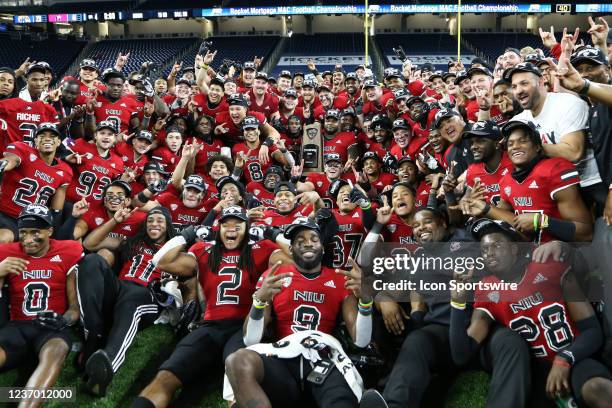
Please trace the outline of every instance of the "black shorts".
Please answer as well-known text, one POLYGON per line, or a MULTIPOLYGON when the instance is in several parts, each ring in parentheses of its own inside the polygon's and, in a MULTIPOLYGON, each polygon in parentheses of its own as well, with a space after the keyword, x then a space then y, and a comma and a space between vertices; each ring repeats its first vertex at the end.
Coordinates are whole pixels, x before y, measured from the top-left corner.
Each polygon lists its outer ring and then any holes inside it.
POLYGON ((56 338, 63 339, 70 348, 72 342, 68 328, 58 331, 53 330, 42 327, 33 321, 10 321, 0 329, 0 347, 6 352, 6 361, 1 370, 12 369, 33 355, 37 356, 44 345, 50 340, 56 338))
POLYGON ((185 385, 191 381, 199 379, 201 373, 215 363, 223 363, 228 355, 239 349, 244 347, 242 329, 244 320, 219 320, 217 321, 207 321, 180 341, 169 359, 160 366, 160 370, 166 370, 172 372, 185 385))
POLYGON ((344 378, 337 368, 333 367, 332 371, 320 386, 307 381, 308 374, 312 371, 311 363, 300 356, 288 359, 283 359, 271 356, 260 355, 264 366, 264 376, 261 386, 268 397, 273 407, 282 406, 332 408, 349 408, 358 406, 357 399, 344 378))
POLYGON ((17 219, 0 212, 0 229, 8 229, 12 231, 16 240, 18 240, 18 234, 17 219))

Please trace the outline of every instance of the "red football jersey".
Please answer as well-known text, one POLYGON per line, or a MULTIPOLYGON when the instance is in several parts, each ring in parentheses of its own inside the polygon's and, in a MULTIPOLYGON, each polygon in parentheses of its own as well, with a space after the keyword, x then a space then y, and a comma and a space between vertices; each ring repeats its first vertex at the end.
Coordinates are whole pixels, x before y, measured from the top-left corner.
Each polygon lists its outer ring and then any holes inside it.
POLYGON ((196 142, 202 146, 196 155, 195 164, 195 173, 197 174, 204 175, 206 170, 206 164, 210 158, 219 154, 223 145, 221 141, 217 139, 213 139, 211 143, 207 143, 200 139, 193 137, 185 138, 190 145, 196 142))
POLYGON ((144 170, 144 166, 148 163, 149 157, 144 153, 137 161, 135 158, 135 154, 132 145, 125 142, 119 142, 115 147, 115 152, 121 159, 123 161, 124 167, 128 167, 136 172, 136 178, 142 175, 144 170))
MULTIPOLYGON (((562 282, 563 276, 569 268, 567 264, 550 261, 546 263, 530 263, 527 267, 517 289, 483 290, 476 289, 474 308, 483 311, 496 321, 519 333, 529 344, 535 358, 551 361, 555 358, 556 354, 571 344, 578 333, 569 314, 563 296, 562 282)), ((502 282, 495 276, 490 275, 483 278, 482 282, 492 285, 502 282)))
POLYGON ((1 147, 3 152, 5 146, 11 143, 18 142, 24 142, 33 147, 35 133, 39 124, 45 122, 57 122, 57 113, 53 106, 40 101, 28 102, 20 98, 11 98, 0 101, 0 119, 6 122, 7 127, 5 136, 1 147))
POLYGON ((88 199, 101 200, 104 187, 123 173, 124 169, 123 162, 120 157, 111 150, 106 158, 100 156, 95 144, 86 142, 84 139, 77 139, 74 144, 70 147, 73 152, 80 154, 83 158, 82 163, 73 165, 75 176, 67 190, 66 200, 73 202, 77 202, 84 197, 88 199))
POLYGON ((390 221, 385 225, 382 232, 385 242, 396 242, 402 244, 409 244, 414 242, 413 237, 413 231, 412 226, 407 224, 394 212, 391 217, 390 221))
POLYGON ((166 146, 161 146, 153 151, 151 154, 151 159, 160 163, 162 166, 165 172, 172 173, 174 170, 180 159, 179 155, 173 152, 166 146))
POLYGON ((391 147, 390 152, 398 159, 408 156, 414 161, 418 158, 418 153, 424 153, 424 146, 427 144, 428 140, 426 137, 414 137, 409 143, 407 147, 403 149, 397 144, 391 147))
POLYGON ((370 182, 371 186, 375 188, 378 192, 382 192, 383 188, 387 186, 392 185, 397 181, 397 177, 394 175, 390 173, 381 172, 377 180, 373 181, 370 182))
POLYGON ((38 150, 22 142, 17 142, 8 146, 5 154, 13 154, 20 158, 20 165, 14 169, 4 173, 0 195, 0 211, 8 216, 16 218, 24 207, 34 203, 49 206, 51 199, 58 188, 69 185, 72 180, 72 170, 65 162, 55 159, 52 165, 48 165, 40 158, 38 150))
POLYGON ((238 157, 239 152, 243 152, 246 158, 243 168, 243 177, 245 181, 245 185, 253 181, 258 182, 262 182, 265 176, 265 172, 272 163, 272 159, 271 154, 278 150, 275 145, 269 146, 269 153, 270 161, 264 165, 259 159, 259 154, 261 145, 255 149, 251 149, 244 143, 238 143, 232 147, 232 155, 234 158, 238 157))
POLYGON ((20 274, 9 274, 6 278, 9 288, 10 320, 34 320, 39 312, 52 311, 63 314, 67 309, 66 279, 83 255, 83 247, 78 241, 62 241, 51 239, 48 252, 40 257, 33 257, 25 254, 19 242, 0 245, 0 260, 10 257, 15 257, 29 261, 27 269, 20 274))
POLYGON ((240 250, 224 251, 217 273, 212 272, 208 266, 208 259, 212 243, 198 242, 188 250, 198 261, 198 280, 203 290, 206 301, 204 320, 244 319, 249 312, 256 283, 262 273, 267 269, 270 256, 279 247, 274 243, 268 240, 264 240, 252 245, 253 276, 239 268, 240 250))
POLYGON ((279 98, 269 93, 265 94, 262 104, 260 105, 257 103, 256 98, 252 89, 248 92, 249 96, 250 103, 249 110, 263 114, 268 119, 270 119, 271 115, 279 111, 279 98))
MULTIPOLYGON (((469 101, 466 105, 465 110, 466 108, 467 117, 469 121, 474 122, 478 121, 478 117, 479 107, 477 100, 474 99, 469 101)), ((494 104, 490 109, 490 118, 498 125, 504 123, 503 115, 498 106, 494 104)))
POLYGON ((503 152, 501 160, 497 169, 492 173, 488 173, 484 162, 470 164, 467 169, 466 182, 469 187, 472 188, 477 180, 485 190, 485 198, 487 202, 497 206, 500 198, 500 189, 499 182, 501 178, 507 174, 512 173, 514 167, 506 152, 503 152))
MULTIPOLYGON (((366 116, 371 113, 376 114, 383 113, 387 113, 386 103, 394 98, 393 92, 391 92, 382 95, 379 102, 375 101, 368 101, 363 104, 362 112, 364 116, 366 116)), ((392 111, 394 110, 391 106, 388 111, 392 111)))
POLYGON ((323 139, 324 147, 323 145, 324 154, 335 153, 339 154, 343 164, 347 162, 348 156, 348 148, 352 145, 357 144, 357 139, 354 133, 350 132, 338 132, 333 138, 329 140, 324 137, 323 139))
POLYGON ((206 94, 199 93, 194 96, 192 100, 198 113, 201 115, 205 115, 210 116, 214 118, 218 113, 223 112, 227 112, 230 106, 227 104, 225 96, 223 96, 219 104, 215 105, 209 104, 206 94))
POLYGON ((176 95, 168 94, 162 97, 162 99, 168 106, 170 110, 171 115, 186 116, 189 114, 188 106, 188 102, 184 103, 183 101, 178 101, 176 104, 174 103, 177 99, 176 95))
MULTIPOLYGON (((281 265, 275 274, 293 272, 293 276, 285 279, 281 290, 273 299, 272 306, 275 317, 275 327, 276 339, 280 339, 299 331, 308 330, 315 330, 330 334, 337 325, 338 317, 341 312, 342 303, 347 296, 352 296, 351 292, 344 288, 344 276, 336 273, 334 269, 322 266, 320 275, 315 278, 307 278, 293 265, 281 265)), ((262 285, 263 279, 268 275, 269 269, 262 276, 257 284, 258 289, 262 285)))
POLYGON ((204 207, 204 204, 194 208, 187 208, 180 197, 180 193, 171 184, 166 191, 158 195, 155 200, 161 205, 169 210, 172 217, 172 221, 174 226, 179 229, 186 225, 201 225, 207 213, 204 207))
POLYGON ((307 216, 312 212, 312 205, 308 205, 306 206, 298 204, 290 213, 286 214, 282 214, 278 213, 276 209, 270 209, 264 210, 262 220, 259 220, 253 224, 263 225, 274 226, 278 227, 290 224, 297 218, 307 216))
POLYGON ((431 185, 427 184, 423 179, 416 190, 415 202, 414 207, 417 208, 427 205, 428 200, 431 189, 431 185))
POLYGON ((104 95, 101 94, 97 96, 94 112, 97 123, 104 121, 112 121, 121 132, 126 132, 128 129, 131 117, 137 113, 137 101, 129 95, 126 95, 114 102, 109 101, 104 95))
POLYGON ((274 191, 270 191, 266 189, 262 183, 258 182, 251 182, 246 185, 246 191, 254 195, 264 206, 269 207, 274 207, 274 200, 275 196, 274 191))
POLYGON ((334 238, 335 247, 333 257, 333 267, 338 268, 352 268, 347 264, 349 257, 356 259, 358 252, 367 232, 363 224, 363 213, 360 207, 356 207, 352 212, 346 214, 342 214, 336 209, 332 210, 334 216, 338 224, 338 230, 337 234, 334 238))
MULTIPOLYGON (((146 218, 146 213, 142 211, 136 211, 132 216, 120 224, 116 225, 114 229, 109 233, 108 237, 118 237, 124 239, 135 235, 139 230, 142 223, 146 218)), ((82 220, 85 221, 88 227, 88 231, 90 232, 105 223, 110 219, 102 202, 90 202, 90 209, 82 216, 82 220)))
MULTIPOLYGON (((223 125, 229 129, 228 132, 217 137, 226 144, 231 145, 244 141, 242 126, 242 121, 238 124, 234 124, 228 110, 218 113, 215 117, 215 127, 221 124, 226 123, 223 125)), ((261 125, 268 123, 266 117, 261 112, 248 111, 246 116, 255 116, 261 125)))
MULTIPOLYGON (((554 198, 555 193, 572 185, 579 184, 580 180, 574 164, 563 158, 547 158, 537 163, 525 180, 521 183, 517 182, 509 173, 502 177, 499 183, 501 191, 501 199, 510 204, 516 213, 532 213, 536 212, 556 218, 562 218, 554 198)), ((555 238, 542 230, 539 242, 546 242, 555 238)))
POLYGON ((143 244, 138 249, 139 253, 135 255, 128 261, 124 263, 119 273, 119 279, 121 280, 134 282, 146 287, 152 280, 161 278, 161 271, 151 262, 155 254, 161 246, 156 244, 153 248, 143 244))

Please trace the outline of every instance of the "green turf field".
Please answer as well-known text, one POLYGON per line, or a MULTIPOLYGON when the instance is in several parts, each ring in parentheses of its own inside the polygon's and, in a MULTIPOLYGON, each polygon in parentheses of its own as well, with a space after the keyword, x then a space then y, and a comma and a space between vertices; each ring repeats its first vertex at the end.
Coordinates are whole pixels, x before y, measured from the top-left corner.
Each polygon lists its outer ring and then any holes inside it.
MULTIPOLYGON (((95 398, 86 393, 73 365, 76 354, 71 352, 65 364, 57 384, 58 387, 76 387, 76 403, 57 402, 44 404, 45 407, 61 408, 66 407, 129 407, 134 398, 154 376, 157 368, 171 353, 176 341, 171 330, 164 326, 155 326, 145 330, 137 335, 133 344, 128 353, 124 364, 114 378, 105 398, 95 398)), ((448 396, 445 406, 451 408, 476 408, 485 406, 488 376, 481 372, 470 371, 460 375, 448 391, 448 396)), ((180 407, 227 408, 221 397, 218 371, 215 379, 202 378, 202 383, 196 388, 185 391, 174 405, 180 407)), ((0 387, 23 386, 26 382, 31 368, 24 367, 0 375, 0 387)))

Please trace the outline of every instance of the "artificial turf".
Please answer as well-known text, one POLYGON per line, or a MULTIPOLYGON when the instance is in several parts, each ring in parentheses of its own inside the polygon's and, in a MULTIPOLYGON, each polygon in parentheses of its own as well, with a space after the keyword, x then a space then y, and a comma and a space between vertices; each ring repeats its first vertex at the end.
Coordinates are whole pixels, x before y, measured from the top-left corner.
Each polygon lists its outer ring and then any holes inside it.
MULTIPOLYGON (((172 331, 167 326, 153 326, 139 333, 127 354, 125 362, 116 375, 104 398, 96 398, 86 393, 83 382, 77 374, 74 364, 76 353, 71 353, 65 363, 56 385, 58 387, 74 387, 76 391, 76 403, 61 402, 46 402, 45 407, 61 408, 68 407, 92 407, 96 408, 109 407, 129 407, 133 400, 153 377, 157 368, 171 353, 177 341, 172 331)), ((489 376, 483 372, 470 371, 460 374, 447 391, 445 406, 449 408, 476 408, 485 406, 489 376)), ((210 372, 215 373, 214 378, 203 377, 196 386, 186 390, 175 398, 173 407, 227 408, 226 404, 221 397, 220 367, 211 368, 210 372)), ((0 387, 21 386, 25 384, 33 366, 31 364, 0 374, 0 387)))

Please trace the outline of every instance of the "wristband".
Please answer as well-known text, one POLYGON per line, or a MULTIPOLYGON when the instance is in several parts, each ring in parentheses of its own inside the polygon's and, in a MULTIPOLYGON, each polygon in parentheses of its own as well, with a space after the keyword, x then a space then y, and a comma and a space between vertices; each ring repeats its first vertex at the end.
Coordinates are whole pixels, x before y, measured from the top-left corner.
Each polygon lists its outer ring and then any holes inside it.
POLYGON ((373 305, 373 300, 367 303, 363 303, 361 299, 360 298, 358 304, 360 308, 371 308, 373 305))
POLYGON ((535 213, 534 216, 533 221, 534 231, 538 231, 538 225, 539 213, 535 213))
POLYGON ((452 307, 459 310, 465 310, 466 306, 466 304, 465 302, 463 303, 456 302, 451 300, 450 304, 451 306, 452 307))
POLYGON ((553 361, 553 365, 560 365, 569 368, 573 367, 572 366, 562 355, 558 355, 556 356, 560 358, 555 358, 553 361))
POLYGON ((253 293, 252 297, 253 301, 253 307, 255 307, 257 309, 263 309, 269 305, 269 302, 267 302, 261 301, 258 297, 257 299, 256 293, 253 293))
POLYGON ((489 212, 491 208, 490 204, 489 203, 485 203, 485 206, 481 214, 481 216, 484 216, 489 213, 489 212))
MULTIPOLYGON (((145 204, 151 199, 145 195, 144 191, 140 191, 142 192, 138 193, 137 198, 141 203, 145 204)), ((148 186, 147 189, 148 191, 148 186)), ((150 189, 149 191, 151 191, 150 189)))
POLYGON ((584 84, 583 86, 578 93, 581 96, 587 96, 588 92, 589 91, 591 82, 587 79, 584 79, 584 84))
POLYGON ((543 229, 547 229, 549 225, 549 218, 547 215, 543 214, 542 216, 540 228, 543 229))
POLYGON ((203 64, 199 67, 206 70, 208 70, 209 66, 208 64, 203 64))
POLYGON ((262 143, 262 145, 269 147, 273 145, 272 144, 275 142, 270 138, 269 137, 265 139, 262 143))

